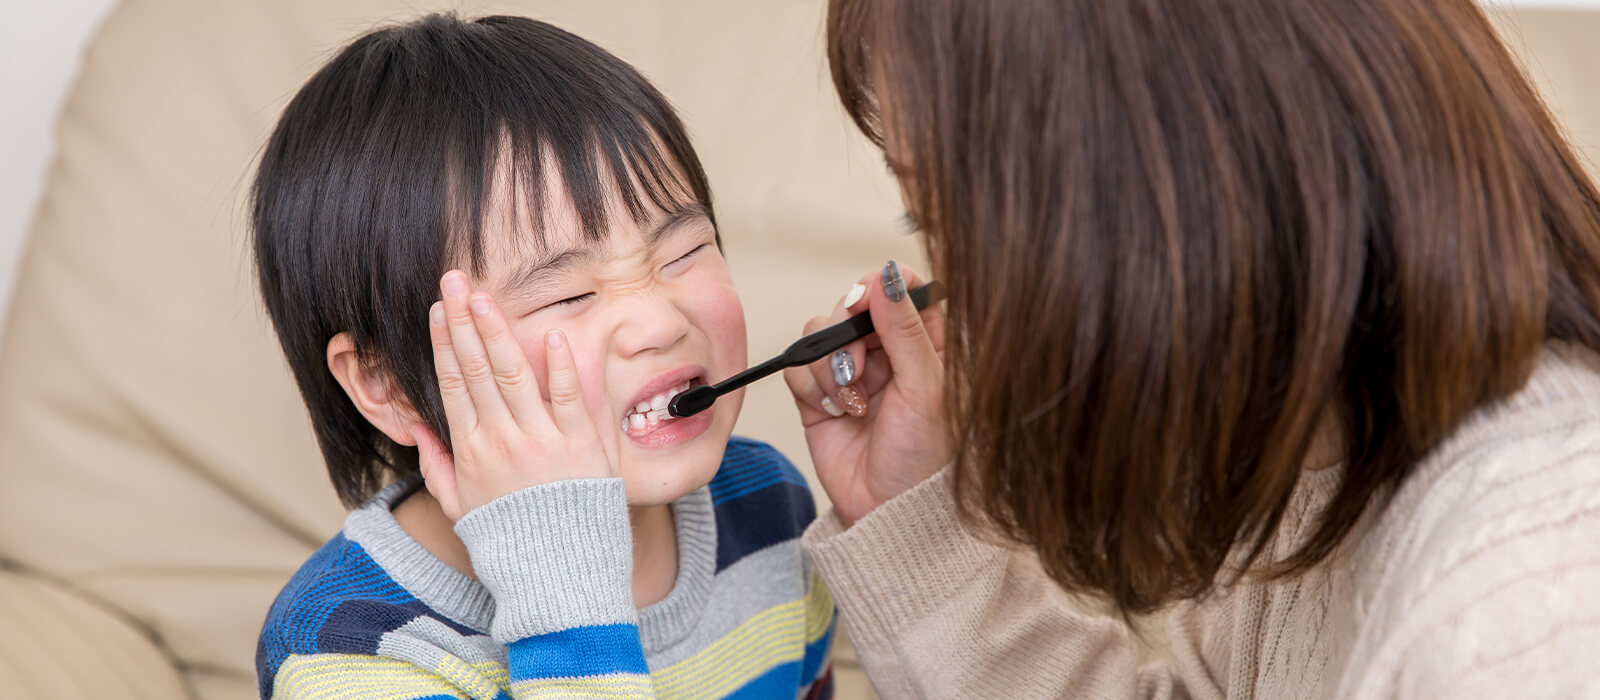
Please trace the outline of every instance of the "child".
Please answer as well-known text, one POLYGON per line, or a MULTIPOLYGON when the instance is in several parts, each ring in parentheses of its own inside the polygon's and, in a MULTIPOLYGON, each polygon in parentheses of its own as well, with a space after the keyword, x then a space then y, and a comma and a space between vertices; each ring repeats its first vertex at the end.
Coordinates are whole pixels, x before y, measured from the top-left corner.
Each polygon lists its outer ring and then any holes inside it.
POLYGON ((253 193, 254 244, 262 294, 307 406, 336 490, 352 510, 342 532, 311 557, 280 594, 267 617, 256 656, 262 697, 828 697, 833 603, 801 554, 797 538, 816 513, 803 477, 769 446, 731 436, 741 397, 728 395, 703 415, 673 420, 661 408, 679 390, 732 375, 746 365, 745 325, 720 247, 704 173, 673 110, 642 76, 614 56, 571 34, 526 18, 490 17, 471 22, 436 15, 362 36, 321 69, 290 102, 263 154, 253 193))

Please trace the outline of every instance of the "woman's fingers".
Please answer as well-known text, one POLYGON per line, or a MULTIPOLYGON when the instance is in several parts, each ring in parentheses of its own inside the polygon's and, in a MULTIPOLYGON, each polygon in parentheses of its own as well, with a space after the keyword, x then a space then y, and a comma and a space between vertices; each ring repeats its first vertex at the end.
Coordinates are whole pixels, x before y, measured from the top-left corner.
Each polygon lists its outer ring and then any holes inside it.
MULTIPOLYGON (((892 378, 891 362, 885 355, 881 333, 875 333, 862 340, 854 342, 828 357, 807 367, 814 385, 830 399, 823 407, 833 413, 861 416, 865 414, 871 397, 884 389, 892 378)), ((865 292, 876 284, 881 291, 884 277, 882 271, 865 275, 841 300, 826 323, 835 323, 851 316, 868 310, 870 303, 865 292)), ((944 326, 941 306, 934 304, 920 312, 928 339, 936 351, 942 347, 944 326)), ((904 268, 900 273, 905 290, 922 285, 920 277, 911 268, 904 268)), ((807 333, 816 329, 808 326, 807 333)))
MULTIPOLYGON (((865 415, 867 408, 867 396, 856 381, 860 378, 868 347, 864 341, 859 340, 848 344, 810 367, 819 386, 829 399, 823 407, 832 415, 848 414, 859 417, 865 415)), ((835 307, 827 323, 837 323, 865 309, 865 296, 867 288, 864 283, 856 283, 835 307)))
MULTIPOLYGON (((441 285, 446 323, 459 372, 463 380, 475 414, 475 424, 493 420, 511 420, 510 413, 501 394, 494 367, 490 361, 474 317, 475 313, 471 306, 474 300, 469 300, 469 284, 465 275, 459 271, 452 270, 442 278, 441 285)), ((479 303, 480 311, 492 312, 479 303)))
POLYGON ((542 396, 532 367, 522 346, 491 297, 485 293, 477 293, 469 296, 469 305, 478 334, 484 347, 500 399, 509 411, 512 419, 524 430, 534 430, 548 424, 542 396))
POLYGON ((585 408, 580 381, 574 357, 566 337, 560 330, 550 330, 544 337, 548 367, 548 383, 552 417, 558 430, 569 437, 587 437, 597 433, 585 408))

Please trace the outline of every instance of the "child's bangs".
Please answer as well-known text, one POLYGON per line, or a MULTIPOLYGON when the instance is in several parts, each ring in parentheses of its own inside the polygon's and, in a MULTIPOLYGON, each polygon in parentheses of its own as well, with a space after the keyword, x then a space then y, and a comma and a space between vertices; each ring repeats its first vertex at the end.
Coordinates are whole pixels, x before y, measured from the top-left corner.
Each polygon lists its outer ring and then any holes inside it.
POLYGON ((516 230, 509 252, 544 249, 552 207, 570 206, 575 214, 583 242, 604 241, 616 215, 629 216, 635 224, 644 225, 656 212, 669 212, 701 198, 661 142, 639 122, 595 125, 581 139, 569 134, 537 133, 528 122, 506 122, 493 127, 480 137, 473 133, 449 158, 447 184, 449 257, 463 261, 474 274, 482 270, 488 252, 485 231, 516 230), (563 191, 546 191, 554 181, 563 191))

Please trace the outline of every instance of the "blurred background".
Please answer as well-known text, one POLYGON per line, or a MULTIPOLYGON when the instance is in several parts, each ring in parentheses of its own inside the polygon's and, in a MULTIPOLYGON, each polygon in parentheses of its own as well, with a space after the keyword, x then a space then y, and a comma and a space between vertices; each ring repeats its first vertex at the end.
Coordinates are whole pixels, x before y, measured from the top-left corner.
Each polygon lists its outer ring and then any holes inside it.
MULTIPOLYGON (((761 360, 791 341, 806 318, 827 311, 857 277, 892 256, 921 266, 920 252, 901 227, 898 195, 874 150, 855 131, 837 105, 821 53, 823 0, 447 0, 54 0, 10 5, 0 35, 0 388, 0 694, 11 697, 253 698, 253 643, 266 607, 291 572, 338 528, 344 513, 332 496, 304 414, 255 297, 245 246, 242 201, 254 156, 289 96, 340 45, 378 23, 451 8, 467 16, 506 12, 543 18, 591 39, 638 66, 680 109, 710 176, 728 252, 749 318, 751 356, 761 360)), ((1600 0, 1488 3, 1495 20, 1588 161, 1600 154, 1600 0)), ((775 380, 751 387, 738 432, 772 442, 809 473, 809 463, 787 391, 775 380)), ((872 697, 846 647, 838 660, 841 699, 872 697)))

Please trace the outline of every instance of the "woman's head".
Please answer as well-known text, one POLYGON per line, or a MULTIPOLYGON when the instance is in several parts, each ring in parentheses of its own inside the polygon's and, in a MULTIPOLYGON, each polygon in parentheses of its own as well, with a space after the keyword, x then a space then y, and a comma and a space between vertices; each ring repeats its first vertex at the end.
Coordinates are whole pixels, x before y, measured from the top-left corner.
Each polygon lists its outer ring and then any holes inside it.
POLYGON ((1274 571, 1296 571, 1329 554, 1365 509, 1475 409, 1521 387, 1543 342, 1558 338, 1600 349, 1600 209, 1593 184, 1472 0, 1231 0, 1213 3, 1064 0, 977 4, 960 0, 831 0, 828 53, 841 98, 861 128, 887 150, 911 215, 925 230, 931 261, 950 287, 949 407, 958 447, 957 487, 1008 535, 1037 548, 1050 574, 1069 587, 1096 590, 1132 612, 1208 590, 1229 552, 1242 546, 1255 555, 1282 515, 1318 430, 1329 427, 1347 462, 1341 487, 1314 536, 1274 571))
POLYGON ((664 502, 710 479, 738 411, 738 401, 719 405, 694 437, 625 425, 636 405, 689 381, 713 380, 742 369, 745 359, 743 316, 721 257, 706 178, 673 109, 633 67, 581 38, 541 22, 515 17, 489 17, 473 21, 436 15, 366 34, 344 49, 312 77, 288 105, 262 156, 253 194, 254 247, 263 297, 308 408, 335 486, 346 504, 358 503, 391 476, 415 473, 417 456, 407 428, 418 420, 448 439, 432 358, 427 315, 446 270, 462 269, 474 288, 492 292, 543 381, 543 333, 555 327, 565 332, 577 356, 587 403, 609 451, 619 459, 634 502, 664 502))

